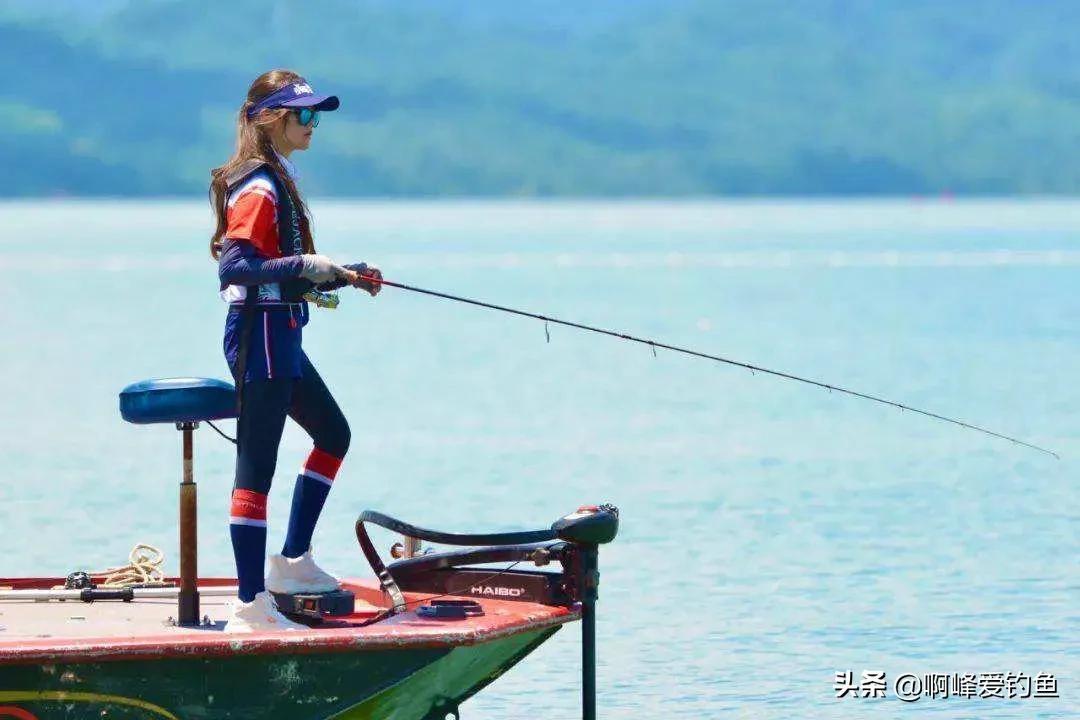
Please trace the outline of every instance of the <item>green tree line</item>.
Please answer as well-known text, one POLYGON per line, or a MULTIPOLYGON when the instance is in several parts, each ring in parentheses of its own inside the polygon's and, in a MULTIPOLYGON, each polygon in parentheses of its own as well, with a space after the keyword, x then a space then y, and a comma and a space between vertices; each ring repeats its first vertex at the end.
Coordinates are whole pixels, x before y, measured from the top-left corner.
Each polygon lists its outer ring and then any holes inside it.
POLYGON ((636 196, 926 194, 1066 194, 1080 191, 1080 45, 1074 38, 1080 4, 1072 0, 1026 3, 1009 0, 595 0, 588 2, 465 0, 266 2, 259 0, 163 0, 92 2, 65 0, 44 10, 28 0, 14 0, 0 9, 0 62, 6 70, 0 93, 1 196, 204 194, 210 167, 222 163, 232 148, 235 113, 252 78, 271 67, 291 67, 342 99, 341 110, 323 118, 312 150, 299 160, 310 194, 352 196, 636 196))

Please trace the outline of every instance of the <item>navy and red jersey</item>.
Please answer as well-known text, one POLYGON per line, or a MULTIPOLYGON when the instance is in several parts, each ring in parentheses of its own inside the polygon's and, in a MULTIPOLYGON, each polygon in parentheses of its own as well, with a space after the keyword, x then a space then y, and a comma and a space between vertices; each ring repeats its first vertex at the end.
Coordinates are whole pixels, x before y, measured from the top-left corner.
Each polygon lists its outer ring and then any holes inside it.
POLYGON ((309 317, 306 303, 286 303, 282 301, 281 282, 299 277, 303 260, 297 255, 283 257, 279 242, 277 185, 264 165, 229 189, 226 199, 226 230, 219 262, 220 297, 232 307, 226 318, 224 349, 229 366, 235 370, 245 313, 234 311, 244 305, 249 287, 257 287, 256 314, 252 323, 245 368, 245 380, 301 377, 302 329, 309 317))
MULTIPOLYGON (((224 240, 244 241, 261 257, 268 260, 281 258, 278 225, 277 193, 268 168, 264 166, 253 173, 228 192, 226 204, 226 229, 224 240)), ((276 283, 264 283, 259 285, 259 302, 281 302, 280 284, 276 283)), ((222 299, 228 302, 242 302, 246 296, 246 284, 231 284, 221 291, 222 299)))

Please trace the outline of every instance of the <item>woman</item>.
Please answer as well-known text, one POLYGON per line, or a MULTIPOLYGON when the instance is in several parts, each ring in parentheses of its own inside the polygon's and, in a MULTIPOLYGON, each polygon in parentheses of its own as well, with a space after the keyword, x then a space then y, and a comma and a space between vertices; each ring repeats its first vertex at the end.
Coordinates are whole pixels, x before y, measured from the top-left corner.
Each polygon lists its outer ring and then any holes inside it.
POLYGON ((239 113, 237 149, 228 162, 213 171, 210 193, 217 224, 211 243, 211 255, 218 260, 221 297, 229 303, 223 348, 237 385, 240 411, 237 427, 237 461, 229 524, 238 575, 238 597, 225 630, 238 633, 266 629, 306 629, 281 615, 270 592, 322 592, 337 589, 338 581, 316 565, 309 552, 312 534, 330 487, 350 444, 350 429, 339 407, 301 348, 302 330, 309 317, 304 293, 352 285, 377 295, 381 272, 362 264, 342 267, 315 253, 307 208, 296 186, 290 153, 308 148, 321 111, 333 111, 340 105, 337 96, 317 95, 302 77, 287 70, 273 70, 256 78, 239 113), (284 549, 271 557, 268 577, 263 576, 266 547, 266 504, 286 415, 311 435, 314 445, 296 480, 284 549))

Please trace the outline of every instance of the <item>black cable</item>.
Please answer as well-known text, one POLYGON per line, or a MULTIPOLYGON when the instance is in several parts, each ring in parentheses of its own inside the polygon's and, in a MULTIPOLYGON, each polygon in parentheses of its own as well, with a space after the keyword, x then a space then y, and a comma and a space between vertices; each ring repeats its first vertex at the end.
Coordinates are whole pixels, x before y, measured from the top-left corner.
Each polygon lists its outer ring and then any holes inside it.
POLYGON ((413 292, 472 305, 529 318, 557 324, 651 346, 654 352, 658 348, 718 362, 795 381, 838 392, 915 413, 985 434, 1050 455, 1056 459, 1061 459, 1057 453, 1046 448, 966 422, 883 398, 815 380, 727 358, 637 337, 623 333, 476 300, 381 279, 381 284, 413 292))
POLYGON ((556 539, 556 533, 550 529, 531 531, 523 531, 499 533, 470 534, 451 533, 423 528, 402 521, 377 511, 365 510, 359 516, 356 523, 358 528, 364 523, 371 523, 399 534, 439 544, 474 547, 490 545, 512 545, 544 542, 556 539))
MULTIPOLYGON (((371 625, 393 616, 394 612, 392 608, 384 608, 373 616, 361 622, 352 624, 356 627, 362 627, 371 625)), ((466 587, 463 586, 422 600, 406 601, 405 606, 417 605, 437 599, 453 595, 455 595, 466 587)), ((479 584, 506 573, 523 561, 518 559, 505 568, 499 570, 471 584, 479 584)))
POLYGON ((227 435, 221 430, 212 422, 208 420, 207 423, 216 432, 228 441, 234 444, 237 444, 237 440, 227 435))

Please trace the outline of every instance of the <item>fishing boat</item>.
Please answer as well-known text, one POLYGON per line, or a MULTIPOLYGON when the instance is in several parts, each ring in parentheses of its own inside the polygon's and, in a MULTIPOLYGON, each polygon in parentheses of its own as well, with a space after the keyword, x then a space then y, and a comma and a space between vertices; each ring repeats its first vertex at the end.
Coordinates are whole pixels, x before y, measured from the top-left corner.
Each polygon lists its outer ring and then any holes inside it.
MULTIPOLYGON (((65 578, 0 578, 0 719, 41 720, 48 718, 239 718, 442 720, 459 717, 459 705, 492 682, 568 623, 579 621, 582 635, 581 688, 583 720, 596 718, 595 633, 599 546, 612 541, 618 532, 618 510, 610 505, 586 505, 540 530, 482 534, 447 533, 418 527, 374 511, 361 512, 355 526, 357 541, 376 578, 349 578, 333 593, 276 596, 281 610, 309 626, 305 631, 223 634, 226 600, 237 593, 233 578, 199 579, 197 570, 196 491, 192 467, 194 431, 202 424, 236 416, 236 389, 227 382, 202 378, 147 380, 127 387, 120 395, 121 417, 134 424, 173 424, 182 434, 183 473, 180 488, 180 575, 156 586, 103 587, 102 578, 76 573, 65 578), (379 525, 403 536, 390 552, 398 559, 386 566, 367 533, 367 525, 379 525), (457 548, 432 553, 419 551, 421 541, 457 548), (531 565, 558 570, 524 569, 531 565)), ((544 322, 558 325, 728 365, 911 412, 1058 457, 1054 450, 963 421, 871 394, 734 359, 603 328, 383 279, 382 285, 544 322)))
POLYGON ((137 382, 120 393, 120 412, 128 422, 173 424, 181 432, 183 469, 180 487, 180 574, 161 583, 103 587, 103 577, 78 572, 66 577, 0 578, 0 719, 32 720, 93 718, 173 720, 227 718, 443 720, 460 717, 460 704, 498 678, 568 623, 579 622, 582 633, 581 689, 583 718, 595 718, 595 608, 598 584, 598 547, 616 537, 619 511, 611 505, 584 506, 540 530, 481 534, 450 533, 421 528, 371 510, 360 513, 355 526, 359 548, 376 577, 346 578, 334 593, 276 596, 280 608, 309 629, 232 634, 223 632, 228 603, 237 591, 235 578, 200 578, 197 571, 196 494, 192 463, 194 433, 201 423, 235 417, 235 389, 227 382, 203 378, 175 378, 137 382), (402 535, 390 553, 398 559, 386 565, 367 532, 373 524, 402 535), (452 546, 437 552, 420 552, 421 542, 452 546))

